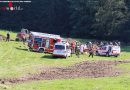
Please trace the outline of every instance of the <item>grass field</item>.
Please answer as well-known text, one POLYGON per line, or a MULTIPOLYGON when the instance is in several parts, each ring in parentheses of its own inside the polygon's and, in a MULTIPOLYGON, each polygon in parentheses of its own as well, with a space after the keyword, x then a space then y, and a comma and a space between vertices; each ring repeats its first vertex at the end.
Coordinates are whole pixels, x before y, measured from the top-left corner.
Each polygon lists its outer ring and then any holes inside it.
MULTIPOLYGON (((52 58, 52 56, 48 54, 44 54, 33 52, 31 52, 27 51, 27 47, 25 46, 20 42, 10 41, 12 42, 6 42, 2 41, 4 42, 0 42, 0 78, 11 78, 23 76, 28 74, 29 73, 33 74, 34 73, 39 73, 42 67, 60 67, 69 66, 80 62, 90 60, 88 61, 105 60, 129 60, 130 58, 130 47, 128 46, 123 46, 121 56, 117 57, 119 58, 113 57, 99 57, 95 56, 94 58, 88 58, 88 55, 81 55, 80 58, 78 58, 74 55, 71 57, 66 59, 62 58, 58 58, 56 59, 52 58)), ((130 64, 122 64, 117 67, 119 67, 124 69, 129 72, 117 77, 99 78, 92 79, 88 78, 66 79, 67 80, 52 80, 34 81, 21 84, 7 85, 7 90, 130 90, 130 85, 130 64)), ((11 32, 11 35, 12 39, 15 39, 16 33, 11 32)), ((0 31, 0 34, 5 35, 6 35, 7 32, 3 31, 0 31)), ((0 85, 0 90, 4 90, 3 85, 0 85)))

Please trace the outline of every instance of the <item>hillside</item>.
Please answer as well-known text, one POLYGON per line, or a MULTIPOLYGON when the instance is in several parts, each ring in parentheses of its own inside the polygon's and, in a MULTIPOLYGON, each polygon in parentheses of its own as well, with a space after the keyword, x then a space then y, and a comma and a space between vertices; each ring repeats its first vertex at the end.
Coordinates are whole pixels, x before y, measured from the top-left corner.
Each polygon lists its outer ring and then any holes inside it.
MULTIPOLYGON (((32 31, 37 31, 51 33, 59 34, 70 37, 95 38, 102 39, 111 40, 115 39, 125 41, 129 41, 129 38, 126 37, 130 34, 130 27, 128 27, 130 23, 129 17, 130 9, 129 7, 130 5, 128 0, 105 0, 107 1, 101 0, 52 0, 32 0, 32 2, 28 4, 25 4, 13 3, 14 6, 20 6, 25 10, 19 11, 0 11, 0 20, 1 18, 0 28, 3 29, 14 31, 20 31, 21 28, 26 28, 32 31)), ((0 3, 0 7, 4 6, 8 6, 7 3, 0 3)))
MULTIPOLYGON (((130 78, 129 71, 130 70, 129 66, 130 64, 125 61, 130 59, 130 47, 126 46, 122 47, 122 51, 121 56, 117 57, 119 58, 113 57, 106 57, 94 56, 94 58, 89 58, 87 54, 81 55, 78 59, 75 54, 71 57, 66 58, 68 59, 60 58, 52 58, 52 54, 46 54, 34 52, 31 52, 27 50, 27 46, 23 45, 23 43, 14 41, 8 42, 4 41, 0 42, 0 82, 1 82, 0 86, 0 90, 30 90, 44 90, 42 89, 49 90, 77 90, 82 90, 87 89, 91 90, 95 89, 108 90, 113 90, 117 89, 124 90, 129 90, 129 83, 130 85, 129 78, 130 78)), ((13 32, 10 33, 13 40, 16 36, 16 33, 13 32)), ((9 31, 0 31, 0 34, 5 35, 9 31)))

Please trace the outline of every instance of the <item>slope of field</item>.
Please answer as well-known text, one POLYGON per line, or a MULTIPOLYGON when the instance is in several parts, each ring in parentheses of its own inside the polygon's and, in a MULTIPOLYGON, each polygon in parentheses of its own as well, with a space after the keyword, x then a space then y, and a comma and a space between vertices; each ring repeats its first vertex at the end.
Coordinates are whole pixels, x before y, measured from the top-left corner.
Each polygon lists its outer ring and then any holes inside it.
MULTIPOLYGON (((68 66, 73 65, 76 63, 78 63, 84 61, 92 61, 92 62, 100 60, 108 61, 121 60, 129 60, 130 58, 130 47, 128 46, 123 47, 122 50, 123 51, 120 57, 116 58, 117 57, 99 57, 95 56, 94 58, 88 58, 88 55, 81 55, 80 58, 77 58, 74 54, 73 56, 66 59, 62 58, 52 58, 52 56, 48 54, 43 54, 34 52, 30 52, 26 49, 28 48, 20 42, 10 41, 12 42, 8 42, 2 41, 4 42, 0 42, 0 78, 15 78, 25 76, 31 74, 36 74, 41 72, 42 70, 42 68, 53 67, 64 67, 68 66)), ((27 82, 22 84, 8 85, 2 86, 4 85, 0 85, 0 90, 4 90, 5 88, 8 90, 129 90, 130 88, 129 83, 130 85, 130 70, 129 72, 130 68, 129 69, 130 64, 120 64, 122 65, 118 65, 118 67, 122 68, 127 71, 125 72, 127 73, 120 75, 122 76, 115 77, 90 79, 84 78, 70 79, 62 80, 64 79, 59 80, 37 81, 27 82)), ((16 33, 11 32, 11 35, 12 39, 15 39, 16 33)), ((6 36, 6 32, 2 31, 0 31, 0 35, 1 34, 6 36)))

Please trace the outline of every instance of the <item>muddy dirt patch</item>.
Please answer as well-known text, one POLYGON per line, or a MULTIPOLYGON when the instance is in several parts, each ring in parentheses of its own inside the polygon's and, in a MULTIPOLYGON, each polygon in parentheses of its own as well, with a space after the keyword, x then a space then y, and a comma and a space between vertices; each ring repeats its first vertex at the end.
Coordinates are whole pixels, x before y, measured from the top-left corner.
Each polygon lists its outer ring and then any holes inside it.
POLYGON ((60 67, 46 68, 42 68, 42 72, 37 74, 30 74, 26 76, 19 78, 4 79, 0 79, 4 85, 6 83, 12 83, 10 84, 17 83, 23 83, 28 81, 45 80, 63 79, 82 78, 82 77, 91 78, 108 77, 114 77, 120 75, 122 72, 122 70, 118 68, 115 67, 116 65, 124 63, 130 63, 130 61, 95 61, 97 62, 84 61, 84 62, 76 64, 72 66, 66 67, 60 67))

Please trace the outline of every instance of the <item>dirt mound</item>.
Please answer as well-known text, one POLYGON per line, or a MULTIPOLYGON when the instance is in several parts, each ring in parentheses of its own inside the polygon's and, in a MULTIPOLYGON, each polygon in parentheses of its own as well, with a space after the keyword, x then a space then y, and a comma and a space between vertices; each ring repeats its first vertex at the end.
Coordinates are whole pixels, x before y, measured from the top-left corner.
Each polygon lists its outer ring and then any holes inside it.
POLYGON ((62 79, 74 78, 85 77, 90 78, 107 77, 112 77, 120 75, 123 72, 119 69, 118 69, 114 67, 118 64, 125 63, 130 63, 130 61, 100 61, 94 62, 84 61, 86 62, 79 63, 69 67, 63 68, 43 68, 41 73, 37 74, 29 75, 24 77, 18 78, 7 79, 3 79, 4 83, 18 83, 30 81, 35 80, 45 80, 62 79))

